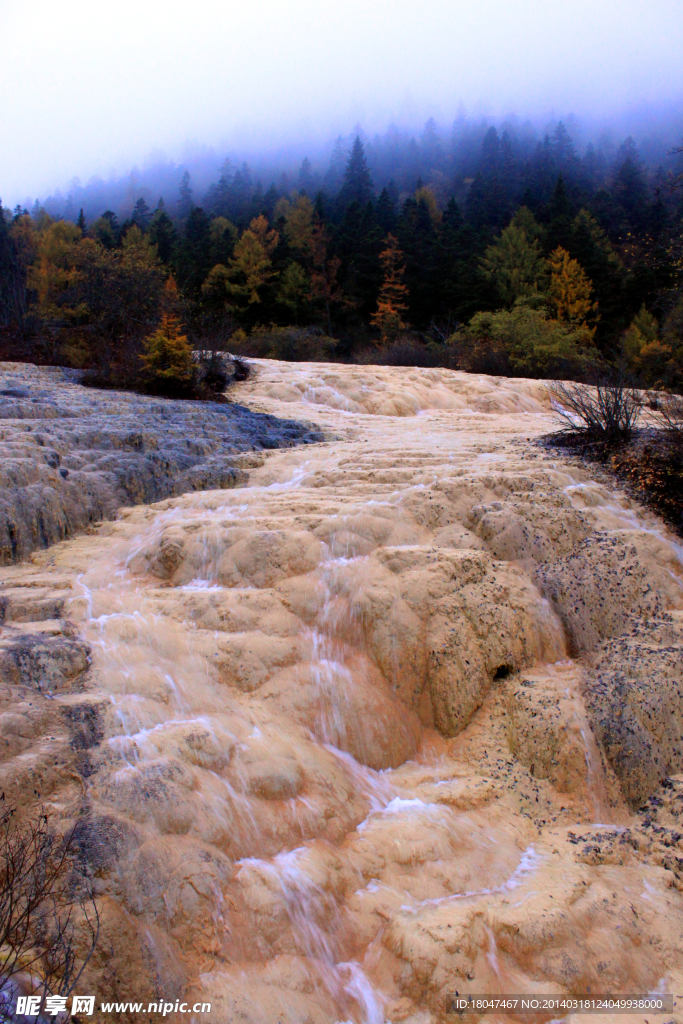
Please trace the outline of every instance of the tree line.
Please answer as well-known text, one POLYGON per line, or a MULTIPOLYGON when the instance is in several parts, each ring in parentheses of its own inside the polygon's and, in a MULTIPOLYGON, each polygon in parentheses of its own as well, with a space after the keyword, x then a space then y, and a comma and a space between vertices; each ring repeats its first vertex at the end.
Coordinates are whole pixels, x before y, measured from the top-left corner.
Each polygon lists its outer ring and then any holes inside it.
POLYGON ((647 384, 679 388, 683 382, 683 206, 676 172, 644 166, 630 137, 608 160, 591 146, 579 157, 563 123, 533 147, 507 130, 487 129, 474 145, 463 146, 457 166, 447 159, 433 122, 427 122, 420 147, 367 148, 380 162, 377 173, 358 135, 347 153, 338 144, 324 178, 304 159, 295 188, 253 183, 248 166, 223 171, 197 202, 189 172, 184 172, 176 199, 151 207, 142 195, 122 223, 111 209, 87 223, 82 209, 75 220, 54 217, 43 208, 3 210, 0 219, 0 342, 5 355, 91 367, 100 381, 145 383, 148 388, 181 390, 197 379, 192 352, 219 350, 284 358, 366 359, 444 365, 509 374, 587 378, 617 364, 647 384), (376 172, 387 184, 375 187, 376 172))

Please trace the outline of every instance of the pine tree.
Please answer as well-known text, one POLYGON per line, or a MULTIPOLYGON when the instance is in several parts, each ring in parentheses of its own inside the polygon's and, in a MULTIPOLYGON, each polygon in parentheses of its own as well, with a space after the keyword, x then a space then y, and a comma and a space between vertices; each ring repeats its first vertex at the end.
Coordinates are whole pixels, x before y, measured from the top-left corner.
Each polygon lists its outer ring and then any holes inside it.
POLYGON ((576 156, 572 140, 567 130, 561 120, 558 124, 552 137, 551 144, 554 157, 559 166, 564 167, 571 161, 575 160, 576 156))
POLYGON ((358 136, 356 136, 346 167, 343 184, 338 196, 338 208, 342 213, 350 203, 355 201, 363 208, 372 197, 373 191, 373 185, 362 142, 358 136))
POLYGON ((200 207, 193 207, 185 221, 182 241, 176 248, 174 264, 180 285, 184 293, 198 297, 202 282, 203 282, 210 268, 210 247, 211 239, 209 218, 200 207))
POLYGON ((376 216, 377 222, 385 234, 392 232, 395 228, 396 222, 396 201, 395 188, 393 180, 388 187, 384 187, 377 201, 376 210, 376 216))
POLYGON ((81 206, 77 222, 77 226, 81 231, 83 237, 85 237, 87 229, 86 220, 84 214, 83 208, 81 206))
POLYGON ((346 159, 347 150, 343 139, 340 135, 336 141, 331 157, 329 168, 325 175, 323 183, 325 190, 334 195, 339 189, 343 180, 344 170, 346 159))
POLYGON ((181 220, 187 219, 194 205, 192 199, 193 191, 190 185, 190 175, 188 170, 184 170, 179 188, 179 197, 177 205, 178 209, 178 214, 181 220))
POLYGON ((404 258, 395 235, 388 234, 385 240, 385 249, 381 252, 379 257, 384 276, 377 303, 377 310, 371 318, 373 325, 379 329, 382 345, 386 345, 390 340, 395 339, 399 332, 409 325, 402 319, 407 310, 408 287, 402 282, 405 271, 404 258))
POLYGON ((546 270, 546 264, 543 258, 539 242, 540 228, 527 208, 521 207, 493 245, 488 247, 482 260, 481 265, 484 276, 495 288, 500 298, 510 307, 518 298, 531 296, 537 294, 546 270))
POLYGON ((645 180, 635 144, 630 136, 619 149, 619 156, 624 158, 615 176, 612 188, 612 195, 621 215, 618 229, 622 232, 637 232, 642 230, 646 222, 647 216, 648 188, 645 180))
POLYGON ((285 269, 280 278, 280 284, 277 295, 278 301, 287 307, 293 312, 296 324, 298 324, 298 313, 310 291, 308 276, 304 269, 299 263, 292 261, 285 269))
POLYGON ((276 275, 272 268, 271 256, 278 243, 279 237, 278 232, 269 228, 267 219, 263 216, 253 219, 235 246, 234 253, 227 266, 220 264, 214 266, 206 278, 201 290, 206 295, 215 299, 230 296, 235 306, 244 310, 248 307, 261 302, 261 292, 276 275))
POLYGON ((550 214, 551 222, 549 227, 547 244, 550 250, 560 247, 567 248, 570 243, 571 231, 571 203, 562 173, 557 179, 550 206, 550 214))
POLYGON ((133 211, 131 219, 143 232, 146 231, 151 219, 151 212, 149 207, 144 198, 140 197, 136 202, 133 211))
POLYGON ((149 229, 149 239, 156 247, 159 258, 164 264, 169 264, 177 244, 177 237, 175 229, 170 217, 166 214, 161 201, 152 218, 149 229))
POLYGON ((313 177, 311 164, 308 158, 305 157, 299 170, 298 179, 299 189, 309 195, 310 195, 313 190, 313 177))

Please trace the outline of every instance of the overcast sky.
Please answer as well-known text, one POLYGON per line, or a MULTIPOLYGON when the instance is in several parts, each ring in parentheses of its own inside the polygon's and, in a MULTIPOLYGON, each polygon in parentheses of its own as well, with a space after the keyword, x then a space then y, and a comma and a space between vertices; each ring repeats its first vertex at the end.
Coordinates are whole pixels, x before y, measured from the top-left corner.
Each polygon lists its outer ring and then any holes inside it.
POLYGON ((415 122, 432 114, 450 122, 462 101, 467 108, 499 114, 513 110, 524 116, 555 112, 598 116, 654 102, 683 100, 683 0, 230 0, 0 0, 0 35, 3 51, 0 63, 0 195, 7 204, 63 187, 75 174, 85 181, 94 173, 123 172, 158 148, 177 160, 186 141, 252 149, 306 136, 327 138, 359 121, 369 129, 384 128, 390 120, 415 122))

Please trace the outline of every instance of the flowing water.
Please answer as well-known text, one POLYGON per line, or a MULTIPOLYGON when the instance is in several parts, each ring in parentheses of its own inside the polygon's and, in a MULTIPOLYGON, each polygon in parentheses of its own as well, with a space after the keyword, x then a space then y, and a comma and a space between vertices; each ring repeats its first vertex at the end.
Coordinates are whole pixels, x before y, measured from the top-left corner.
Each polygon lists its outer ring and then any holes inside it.
MULTIPOLYGON (((213 1003, 209 1021, 251 1024, 446 1022, 450 993, 644 991, 683 981, 683 903, 672 871, 635 838, 636 819, 593 735, 581 694, 597 644, 627 628, 618 616, 637 611, 629 590, 610 587, 609 570, 596 562, 582 609, 562 619, 561 599, 549 602, 537 569, 565 560, 590 539, 628 540, 648 572, 647 586, 674 617, 682 605, 680 549, 663 527, 576 463, 549 456, 532 441, 554 425, 544 385, 432 371, 261 363, 235 397, 257 409, 314 421, 328 431, 328 442, 271 454, 243 488, 184 496, 123 512, 118 520, 2 573, 7 587, 60 588, 68 593, 67 617, 92 650, 88 678, 51 698, 96 720, 94 738, 53 771, 42 767, 54 754, 45 716, 13 777, 18 787, 42 779, 40 797, 63 823, 77 823, 100 896, 103 938, 90 977, 105 998, 199 997, 213 1003)), ((11 629, 58 633, 64 626, 26 614, 11 629)))

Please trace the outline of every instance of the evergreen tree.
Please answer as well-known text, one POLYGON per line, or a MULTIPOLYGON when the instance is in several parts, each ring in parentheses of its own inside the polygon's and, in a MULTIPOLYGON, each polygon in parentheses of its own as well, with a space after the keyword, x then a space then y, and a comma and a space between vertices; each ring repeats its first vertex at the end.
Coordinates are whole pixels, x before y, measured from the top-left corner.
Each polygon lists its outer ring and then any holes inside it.
POLYGON ((131 218, 132 222, 138 226, 142 232, 146 231, 151 219, 151 212, 149 207, 144 198, 140 196, 135 204, 131 218))
POLYGON ((298 173, 298 185, 299 189, 309 195, 313 192, 313 177, 311 164, 308 158, 306 156, 302 162, 301 166, 298 173))
POLYGON ((193 207, 186 220, 182 239, 175 252, 175 270, 179 285, 184 293, 193 298, 197 298, 204 280, 210 269, 210 249, 211 243, 210 220, 201 207, 193 207))
POLYGON ((188 170, 184 170, 179 188, 179 197, 177 205, 178 215, 181 220, 186 220, 189 216, 193 207, 193 191, 190 185, 190 175, 188 170))
POLYGON ((596 339, 599 348, 604 349, 611 343, 616 344, 621 333, 629 324, 629 305, 625 301, 626 271, 618 254, 605 231, 586 208, 579 211, 572 224, 571 243, 568 250, 584 269, 592 282, 602 315, 596 339))
POLYGON ((481 263, 484 276, 493 285, 502 301, 509 307, 519 298, 529 298, 543 290, 543 280, 546 270, 546 266, 538 239, 540 230, 529 210, 521 208, 501 235, 487 250, 481 263))
POLYGON ((291 310, 295 319, 295 325, 299 322, 299 313, 303 306, 310 291, 310 283, 304 268, 297 262, 291 261, 281 275, 277 297, 279 302, 291 310))
POLYGON ((356 202, 363 208, 372 197, 373 191, 373 185, 362 142, 357 135, 346 166, 344 182, 337 198, 337 205, 340 213, 344 211, 351 202, 356 202))
POLYGON ((324 179, 324 187, 327 192, 333 195, 337 193, 343 181, 344 173, 344 168, 346 163, 348 150, 342 137, 340 135, 335 142, 330 161, 330 165, 324 179))
POLYGON ((92 223, 90 231, 94 238, 103 245, 105 249, 111 250, 119 244, 121 233, 115 213, 111 210, 107 210, 98 218, 92 223))
POLYGON ((85 237, 87 230, 86 220, 84 214, 83 208, 81 206, 79 213, 77 221, 77 226, 81 231, 82 236, 85 237))
POLYGON ((229 213, 230 191, 230 179, 223 173, 217 183, 211 185, 207 191, 204 201, 204 205, 207 211, 211 214, 221 216, 227 216, 229 213))
POLYGON ((557 180, 550 206, 550 223, 548 231, 548 243, 550 248, 555 250, 558 246, 567 247, 570 243, 572 216, 571 203, 562 173, 557 180))
POLYGON ((12 323, 20 320, 25 309, 25 299, 26 285, 25 276, 21 275, 16 249, 5 212, 0 201, 0 325, 7 327, 12 323))
POLYGON ((487 132, 482 143, 481 164, 484 172, 492 173, 498 169, 500 158, 500 140, 496 128, 492 126, 487 132))
POLYGON ((567 167, 576 157, 573 142, 564 124, 560 120, 553 134, 551 142, 553 157, 558 166, 563 167, 567 167))
POLYGON ((150 222, 148 235, 151 243, 156 246, 159 259, 165 264, 170 264, 177 242, 177 234, 171 218, 167 215, 161 201, 150 222))
POLYGON ((465 222, 456 200, 451 196, 443 215, 435 258, 434 271, 435 278, 442 283, 438 307, 433 310, 432 316, 443 316, 459 321, 466 321, 479 309, 485 308, 489 303, 479 266, 481 250, 477 236, 465 222))
POLYGON ((424 126, 421 138, 421 145, 422 163, 425 169, 439 168, 443 165, 444 157, 443 147, 437 132, 437 128, 435 120, 430 117, 424 126))
POLYGON ((396 216, 396 202, 395 195, 385 186, 379 196, 376 207, 376 218, 379 225, 385 235, 390 233, 395 229, 397 217, 396 216))
POLYGON ((278 232, 269 228, 268 222, 264 216, 253 219, 234 248, 234 255, 227 266, 219 265, 213 267, 201 288, 205 295, 217 297, 225 294, 231 305, 238 309, 246 310, 250 306, 261 303, 264 289, 275 275, 272 266, 271 256, 278 243, 278 232))
POLYGON ((376 221, 372 202, 368 201, 363 208, 355 198, 347 206, 337 234, 336 245, 338 254, 341 259, 341 283, 348 300, 352 303, 357 313, 365 319, 369 316, 373 309, 381 276, 380 266, 378 258, 382 243, 382 235, 376 221))
POLYGON ((648 191, 634 141, 629 137, 620 149, 619 154, 623 159, 616 173, 612 187, 611 193, 619 218, 618 223, 613 226, 622 234, 629 232, 639 232, 644 229, 647 218, 648 191))
POLYGON ((440 284, 436 272, 438 253, 438 230, 426 197, 421 189, 415 196, 406 200, 397 229, 399 241, 406 260, 406 278, 410 296, 410 311, 411 321, 417 325, 428 325, 438 307, 438 295, 440 284))
POLYGON ((271 183, 263 198, 263 211, 269 220, 273 220, 275 208, 280 197, 280 194, 275 185, 271 183))

